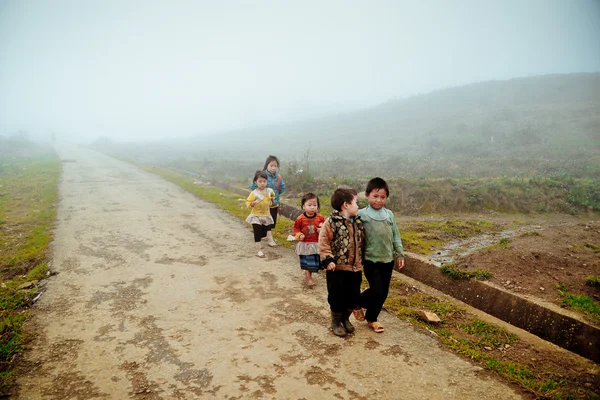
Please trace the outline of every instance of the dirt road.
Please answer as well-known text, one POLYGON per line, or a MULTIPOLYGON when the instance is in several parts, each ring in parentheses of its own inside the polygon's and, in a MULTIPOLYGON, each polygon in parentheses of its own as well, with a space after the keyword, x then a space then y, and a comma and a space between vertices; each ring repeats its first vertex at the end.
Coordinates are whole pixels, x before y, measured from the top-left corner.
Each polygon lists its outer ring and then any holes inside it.
POLYGON ((361 324, 353 336, 345 339, 334 336, 328 328, 329 315, 323 276, 317 277, 318 286, 312 290, 303 285, 296 257, 290 250, 268 248, 266 260, 254 257, 251 233, 242 223, 170 183, 124 163, 84 149, 65 146, 58 149, 64 168, 53 255, 53 270, 58 274, 49 279, 34 312, 33 327, 40 332, 30 351, 25 354, 17 399, 251 399, 513 399, 522 398, 511 388, 490 378, 480 369, 440 348, 434 339, 413 329, 411 325, 383 312, 386 333, 376 335, 361 324))

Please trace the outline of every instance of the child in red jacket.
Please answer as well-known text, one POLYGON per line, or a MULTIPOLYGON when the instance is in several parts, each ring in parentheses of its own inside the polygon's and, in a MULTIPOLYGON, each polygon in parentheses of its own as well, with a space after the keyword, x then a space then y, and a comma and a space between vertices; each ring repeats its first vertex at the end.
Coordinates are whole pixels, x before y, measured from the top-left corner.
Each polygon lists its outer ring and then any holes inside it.
POLYGON ((321 260, 320 262, 318 239, 320 229, 325 219, 322 215, 318 213, 320 206, 319 197, 312 193, 306 193, 301 200, 301 205, 304 212, 296 219, 293 229, 293 233, 297 241, 296 252, 300 259, 300 266, 304 273, 308 286, 313 286, 316 284, 312 278, 312 272, 318 272, 321 267, 321 260))

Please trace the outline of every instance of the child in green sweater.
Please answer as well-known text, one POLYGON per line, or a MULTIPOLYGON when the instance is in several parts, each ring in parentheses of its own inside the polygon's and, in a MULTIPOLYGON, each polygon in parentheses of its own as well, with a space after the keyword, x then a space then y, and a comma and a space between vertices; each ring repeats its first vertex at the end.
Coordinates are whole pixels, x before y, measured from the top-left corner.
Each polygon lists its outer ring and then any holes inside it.
POLYGON ((369 288, 362 292, 360 302, 360 308, 355 309, 353 313, 356 319, 362 321, 366 319, 370 328, 375 332, 380 333, 384 331, 383 325, 377 320, 388 294, 395 258, 398 258, 398 268, 402 269, 404 265, 404 255, 402 243, 393 212, 385 208, 386 201, 389 195, 389 187, 384 179, 377 177, 369 180, 365 193, 369 205, 358 212, 364 226, 365 238, 364 265, 364 274, 369 284, 369 288), (365 315, 363 308, 367 310, 365 315))

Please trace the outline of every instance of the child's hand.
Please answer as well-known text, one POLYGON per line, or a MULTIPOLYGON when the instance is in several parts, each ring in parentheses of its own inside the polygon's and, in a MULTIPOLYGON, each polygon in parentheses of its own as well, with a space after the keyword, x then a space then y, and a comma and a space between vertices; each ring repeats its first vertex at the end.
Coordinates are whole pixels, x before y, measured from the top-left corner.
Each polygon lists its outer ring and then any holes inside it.
POLYGON ((303 241, 305 239, 305 235, 302 233, 300 233, 298 240, 301 241, 303 241))
POLYGON ((398 261, 398 269, 400 269, 404 268, 405 264, 405 260, 403 258, 399 258, 398 261))
POLYGON ((317 227, 317 233, 319 233, 323 224, 324 223, 320 223, 317 227))
POLYGON ((335 264, 334 262, 330 262, 327 266, 327 270, 332 271, 336 270, 335 269, 335 264))
POLYGON ((255 201, 251 202, 250 205, 251 207, 255 207, 255 206, 257 202, 255 201))

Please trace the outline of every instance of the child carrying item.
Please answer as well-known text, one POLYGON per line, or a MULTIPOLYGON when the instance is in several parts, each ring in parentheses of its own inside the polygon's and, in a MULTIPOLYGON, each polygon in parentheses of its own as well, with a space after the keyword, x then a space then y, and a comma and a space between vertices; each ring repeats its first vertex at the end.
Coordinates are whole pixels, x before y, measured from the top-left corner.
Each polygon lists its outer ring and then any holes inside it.
POLYGON ((301 200, 301 206, 304 212, 296 220, 293 227, 293 232, 294 236, 298 242, 296 248, 296 254, 299 256, 301 269, 304 270, 305 279, 309 287, 316 284, 312 278, 312 272, 318 272, 321 267, 319 252, 318 238, 320 229, 325 220, 323 216, 319 214, 320 204, 318 196, 312 193, 306 193, 301 200))

